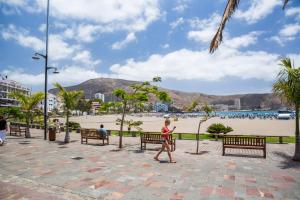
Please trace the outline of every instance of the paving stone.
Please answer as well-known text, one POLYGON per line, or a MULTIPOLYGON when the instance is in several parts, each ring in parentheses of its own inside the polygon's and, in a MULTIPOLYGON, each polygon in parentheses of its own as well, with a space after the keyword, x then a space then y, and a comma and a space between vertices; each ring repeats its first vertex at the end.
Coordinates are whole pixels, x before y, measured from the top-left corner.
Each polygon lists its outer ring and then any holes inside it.
MULTIPOLYGON (((256 156, 261 155, 261 151, 243 150, 229 150, 230 155, 222 156, 221 142, 211 141, 200 141, 200 147, 201 155, 193 155, 196 145, 195 141, 177 141, 177 149, 173 154, 178 163, 170 165, 166 151, 161 156, 161 162, 157 162, 153 158, 157 151, 153 150, 140 151, 139 137, 131 138, 124 137, 124 146, 123 150, 118 149, 118 137, 111 137, 111 145, 100 146, 98 141, 93 141, 88 145, 80 143, 80 135, 75 133, 71 135, 72 142, 68 144, 63 144, 64 134, 59 134, 57 142, 43 141, 42 130, 33 130, 32 134, 36 139, 22 139, 12 136, 8 136, 8 143, 0 148, 0 199, 55 199, 59 200, 70 199, 74 200, 85 199, 130 200, 178 200, 211 199, 232 200, 255 199, 300 199, 300 163, 290 161, 294 148, 294 144, 267 144, 267 160, 256 156)), ((148 145, 155 150, 160 145, 148 145)))

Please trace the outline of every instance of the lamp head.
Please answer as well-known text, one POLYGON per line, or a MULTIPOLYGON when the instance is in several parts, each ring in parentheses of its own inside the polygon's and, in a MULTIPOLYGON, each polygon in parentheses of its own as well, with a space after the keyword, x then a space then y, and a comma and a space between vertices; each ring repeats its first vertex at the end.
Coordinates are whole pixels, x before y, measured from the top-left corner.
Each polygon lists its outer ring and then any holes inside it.
POLYGON ((32 59, 37 60, 41 59, 37 56, 32 56, 32 59))

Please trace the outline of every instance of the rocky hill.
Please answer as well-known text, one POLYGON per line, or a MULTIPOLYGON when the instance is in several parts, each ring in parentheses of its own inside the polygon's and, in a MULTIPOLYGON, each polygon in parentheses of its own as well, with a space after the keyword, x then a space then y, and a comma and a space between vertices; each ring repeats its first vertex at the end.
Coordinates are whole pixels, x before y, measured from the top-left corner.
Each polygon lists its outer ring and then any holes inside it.
MULTIPOLYGON (((261 94, 248 94, 228 95, 224 96, 212 95, 208 95, 200 93, 184 92, 183 91, 171 90, 164 88, 160 88, 160 89, 168 92, 172 98, 174 103, 173 105, 178 108, 182 108, 188 106, 195 100, 203 104, 205 103, 212 104, 222 104, 233 105, 235 99, 240 99, 242 109, 277 109, 283 106, 282 105, 280 99, 269 93, 261 94)), ((84 92, 85 98, 90 99, 94 97, 94 94, 99 92, 105 94, 105 101, 110 101, 116 98, 112 95, 112 91, 117 88, 122 88, 128 90, 129 86, 133 84, 139 83, 140 82, 119 79, 105 78, 98 78, 89 80, 77 85, 66 87, 66 89, 70 91, 75 90, 80 90, 84 92)), ((49 92, 53 94, 57 94, 57 89, 50 89, 49 92)))

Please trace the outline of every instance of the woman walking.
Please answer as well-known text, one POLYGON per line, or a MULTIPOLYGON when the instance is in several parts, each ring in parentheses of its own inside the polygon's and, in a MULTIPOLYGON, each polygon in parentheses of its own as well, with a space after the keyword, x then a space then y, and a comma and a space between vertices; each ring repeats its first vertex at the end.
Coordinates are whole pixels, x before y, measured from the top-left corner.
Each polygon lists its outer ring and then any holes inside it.
POLYGON ((159 161, 159 158, 158 158, 161 153, 166 149, 167 149, 167 151, 170 161, 170 163, 176 163, 176 161, 172 159, 171 151, 169 145, 169 135, 172 134, 176 127, 175 125, 171 131, 169 128, 168 128, 170 124, 171 123, 169 119, 166 119, 165 122, 164 126, 161 131, 162 132, 162 136, 163 142, 162 147, 155 157, 153 158, 158 161, 159 161))
POLYGON ((8 130, 7 123, 3 116, 0 116, 0 146, 1 146, 3 145, 6 138, 6 133, 8 130))

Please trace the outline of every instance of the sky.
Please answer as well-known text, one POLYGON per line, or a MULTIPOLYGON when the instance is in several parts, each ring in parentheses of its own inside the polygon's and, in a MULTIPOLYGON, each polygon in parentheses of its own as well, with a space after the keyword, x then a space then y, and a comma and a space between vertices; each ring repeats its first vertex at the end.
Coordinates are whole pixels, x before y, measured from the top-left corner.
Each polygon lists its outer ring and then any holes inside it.
MULTIPOLYGON (((286 9, 282 10, 283 0, 241 0, 238 9, 228 23, 224 31, 222 44, 215 53, 209 54, 209 48, 210 42, 215 33, 226 5, 226 0, 87 0, 50 0, 49 35, 49 66, 57 67, 60 74, 49 74, 49 88, 53 87, 53 83, 58 82, 65 86, 69 86, 80 83, 93 78, 106 77, 145 81, 150 80, 156 76, 162 77, 161 87, 186 91, 220 95, 248 93, 264 93, 272 91, 272 86, 280 69, 279 60, 284 57, 290 57, 296 66, 300 66, 300 0, 291 0, 286 9)), ((34 52, 45 54, 46 4, 46 0, 0 0, 0 75, 7 75, 9 79, 16 80, 30 87, 34 91, 43 90, 44 82, 44 60, 32 60, 34 52)))

